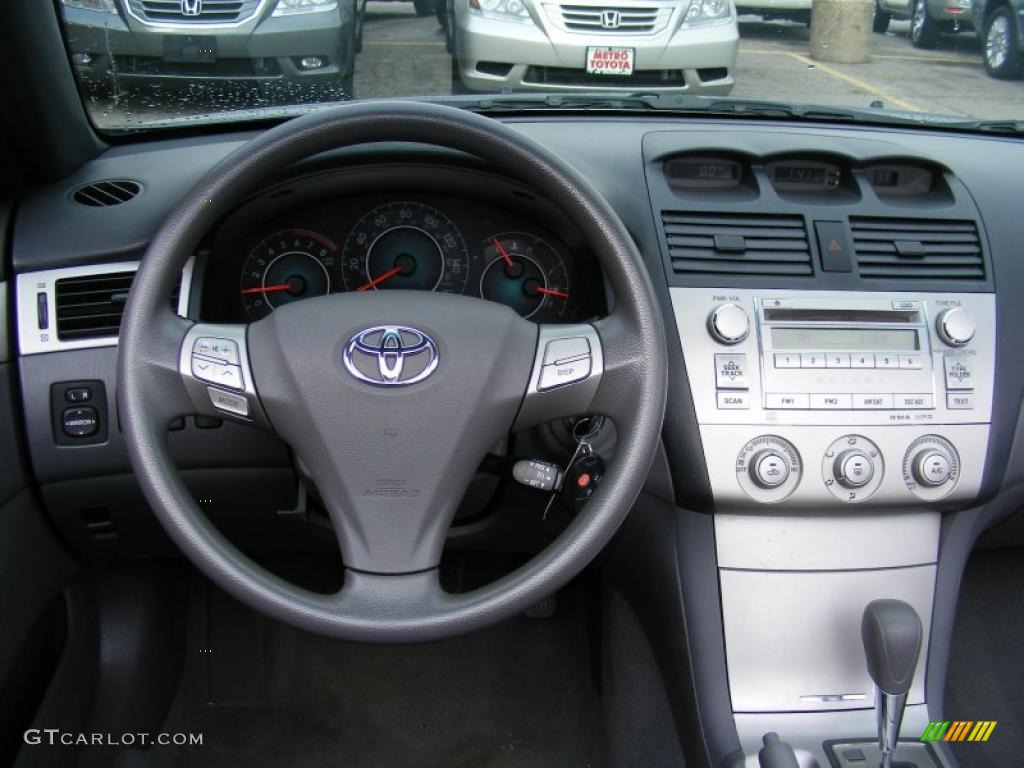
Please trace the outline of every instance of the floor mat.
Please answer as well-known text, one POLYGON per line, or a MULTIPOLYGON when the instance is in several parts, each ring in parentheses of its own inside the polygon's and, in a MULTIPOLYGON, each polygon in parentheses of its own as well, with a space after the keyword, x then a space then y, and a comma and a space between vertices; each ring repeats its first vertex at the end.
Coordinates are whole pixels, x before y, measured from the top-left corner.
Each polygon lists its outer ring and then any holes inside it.
POLYGON ((1024 766, 1024 605, 1019 598, 1024 591, 1024 549, 995 549, 974 552, 966 570, 959 600, 946 693, 945 717, 952 720, 996 720, 997 725, 988 742, 951 744, 961 768, 1010 768, 1024 766))
POLYGON ((203 745, 177 754, 176 764, 223 768, 267 766, 351 768, 493 768, 601 766, 602 746, 598 697, 591 684, 590 659, 581 595, 560 596, 558 612, 550 619, 517 619, 471 635, 435 643, 405 646, 373 646, 337 642, 301 632, 259 617, 213 589, 207 590, 206 611, 194 621, 193 642, 204 647, 191 654, 184 684, 168 729, 203 733, 203 745))

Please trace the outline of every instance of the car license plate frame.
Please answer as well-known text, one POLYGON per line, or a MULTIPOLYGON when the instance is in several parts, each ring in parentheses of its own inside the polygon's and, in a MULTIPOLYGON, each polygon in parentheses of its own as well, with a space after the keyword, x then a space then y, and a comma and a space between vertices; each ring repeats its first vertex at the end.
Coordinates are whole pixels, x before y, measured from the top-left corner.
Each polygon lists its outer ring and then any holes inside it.
POLYGON ((635 62, 635 48, 615 46, 588 46, 586 50, 585 68, 587 74, 614 77, 626 77, 634 74, 635 62))
POLYGON ((217 38, 213 36, 185 35, 165 35, 164 40, 164 60, 171 63, 212 64, 217 62, 217 38))

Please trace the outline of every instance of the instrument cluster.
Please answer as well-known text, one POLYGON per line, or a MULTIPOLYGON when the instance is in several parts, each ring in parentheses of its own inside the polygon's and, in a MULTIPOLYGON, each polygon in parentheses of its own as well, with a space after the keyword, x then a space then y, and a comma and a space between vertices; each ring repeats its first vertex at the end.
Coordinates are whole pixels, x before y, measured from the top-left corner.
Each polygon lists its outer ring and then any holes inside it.
POLYGON ((246 226, 226 248, 233 251, 232 267, 212 280, 221 285, 230 316, 216 319, 256 321, 289 303, 329 293, 395 290, 438 291, 470 295, 508 305, 524 317, 537 322, 570 322, 602 311, 602 286, 594 262, 579 258, 581 247, 578 234, 551 231, 526 215, 479 200, 430 194, 388 194, 339 197, 294 209, 283 215, 246 226))

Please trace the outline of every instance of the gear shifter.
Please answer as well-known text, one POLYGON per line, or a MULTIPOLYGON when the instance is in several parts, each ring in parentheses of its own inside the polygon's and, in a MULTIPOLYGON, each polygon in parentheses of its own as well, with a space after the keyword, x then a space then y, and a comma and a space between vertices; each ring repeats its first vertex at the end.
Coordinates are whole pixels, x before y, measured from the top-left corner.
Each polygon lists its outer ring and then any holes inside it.
POLYGON ((868 603, 863 614, 861 632, 869 673, 876 686, 876 713, 880 748, 882 753, 881 768, 892 768, 893 755, 896 748, 907 696, 915 671, 922 642, 922 625, 916 610, 905 602, 892 599, 881 599, 868 603))

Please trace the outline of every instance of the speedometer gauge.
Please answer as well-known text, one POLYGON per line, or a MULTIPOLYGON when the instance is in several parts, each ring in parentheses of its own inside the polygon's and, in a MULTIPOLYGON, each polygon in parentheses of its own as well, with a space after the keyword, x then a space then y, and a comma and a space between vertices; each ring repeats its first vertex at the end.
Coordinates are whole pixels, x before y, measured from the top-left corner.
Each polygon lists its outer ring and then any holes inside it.
POLYGON ((314 296, 327 294, 331 288, 330 271, 334 264, 337 247, 327 236, 309 230, 291 229, 276 232, 260 241, 249 253, 243 265, 241 277, 241 299, 247 317, 251 320, 258 320, 284 304, 314 296))
POLYGON ((415 202, 394 202, 374 208, 357 222, 344 244, 340 273, 346 290, 357 291, 392 289, 405 289, 462 293, 465 289, 468 276, 467 248, 459 230, 449 218, 435 208, 415 202))
POLYGON ((480 294, 482 298, 506 304, 514 309, 523 317, 541 319, 562 317, 567 309, 569 294, 568 276, 565 264, 556 250, 541 238, 525 233, 510 232, 493 235, 483 242, 484 269, 480 281, 480 294))

